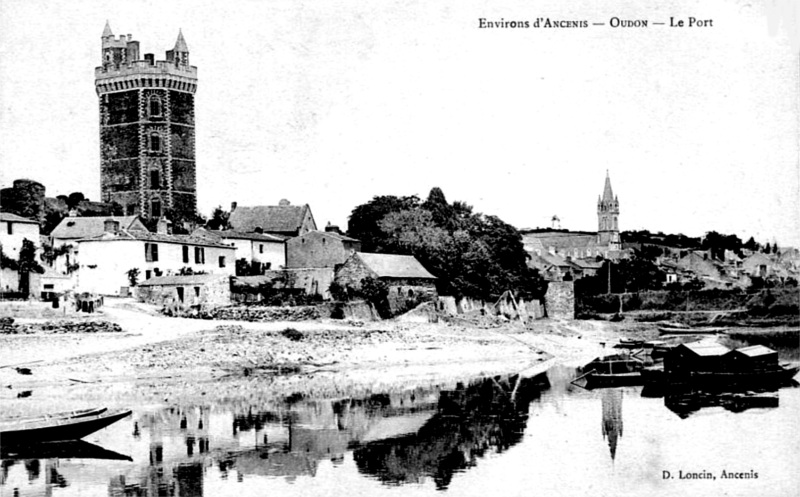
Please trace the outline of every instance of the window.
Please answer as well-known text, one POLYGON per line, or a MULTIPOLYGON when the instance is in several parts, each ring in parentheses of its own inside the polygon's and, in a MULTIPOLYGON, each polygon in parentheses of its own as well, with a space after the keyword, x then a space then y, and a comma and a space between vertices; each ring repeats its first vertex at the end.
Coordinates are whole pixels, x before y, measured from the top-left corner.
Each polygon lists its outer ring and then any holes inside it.
POLYGON ((200 247, 195 247, 195 263, 198 264, 204 264, 204 248, 200 247))
POLYGON ((151 202, 151 217, 155 218, 159 218, 161 215, 161 203, 159 199, 153 199, 151 202))
POLYGON ((189 251, 189 247, 184 245, 183 247, 182 245, 182 258, 184 263, 188 263, 190 262, 189 251))
POLYGON ((200 287, 196 286, 194 288, 195 296, 198 297, 200 296, 200 287))
POLYGON ((156 95, 151 95, 149 99, 149 117, 161 117, 162 113, 162 109, 160 97, 156 95))
POLYGON ((221 268, 225 268, 226 266, 225 256, 219 256, 219 267, 221 268))
POLYGON ((145 256, 146 262, 154 262, 158 261, 158 245, 154 243, 145 243, 145 256))
POLYGON ((149 147, 150 152, 161 152, 161 139, 160 135, 156 132, 152 132, 149 136, 150 140, 149 147))
POLYGON ((151 189, 159 189, 160 187, 160 171, 158 170, 151 170, 150 173, 150 185, 151 189))
POLYGON ((135 206, 134 204, 130 204, 126 206, 127 214, 128 215, 134 215, 135 213, 135 206))
POLYGON ((146 280, 150 279, 152 275, 152 271, 150 270, 146 270, 145 274, 145 278, 146 280))
POLYGON ((264 247, 263 244, 259 244, 259 253, 262 253, 263 255, 263 251, 264 247))
POLYGON ((54 284, 44 284, 44 290, 53 290, 54 288, 54 284))
POLYGON ((182 303, 184 302, 184 288, 182 287, 178 287, 176 288, 177 292, 179 301, 182 303))
POLYGON ((13 223, 9 222, 6 222, 7 228, 7 234, 11 235, 12 233, 13 235, 13 223))

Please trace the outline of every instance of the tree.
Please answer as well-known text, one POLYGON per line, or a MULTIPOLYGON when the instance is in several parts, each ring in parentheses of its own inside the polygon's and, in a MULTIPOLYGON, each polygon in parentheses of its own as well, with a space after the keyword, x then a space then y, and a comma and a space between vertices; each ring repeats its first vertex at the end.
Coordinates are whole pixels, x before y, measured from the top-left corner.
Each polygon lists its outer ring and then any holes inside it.
POLYGON ((378 252, 385 251, 384 244, 384 236, 378 224, 387 214, 415 208, 419 205, 419 198, 415 196, 400 197, 392 196, 377 196, 367 203, 357 206, 350 215, 348 223, 348 236, 358 239, 362 242, 362 251, 367 252, 378 252))
POLYGON ((527 257, 520 233, 513 227, 495 216, 487 216, 472 212, 472 207, 462 202, 448 204, 441 189, 433 188, 426 201, 421 205, 416 197, 376 197, 366 204, 356 207, 351 214, 348 235, 361 240, 364 251, 413 255, 431 272, 437 277, 437 290, 442 295, 465 296, 486 300, 497 297, 509 289, 524 297, 533 298, 543 295, 546 285, 538 273, 527 266, 527 257))
POLYGON ((19 253, 20 292, 27 295, 30 290, 30 286, 29 277, 30 273, 36 273, 40 274, 44 273, 44 269, 36 260, 36 245, 30 240, 24 237, 19 253))
POLYGON ((131 287, 135 287, 137 285, 140 272, 139 268, 130 268, 126 273, 129 283, 131 287))
POLYGON ((80 192, 72 192, 67 198, 67 208, 72 209, 77 208, 80 203, 85 200, 84 194, 80 192))
POLYGON ((213 230, 222 230, 229 229, 229 224, 230 212, 224 210, 221 206, 217 206, 212 213, 211 219, 206 223, 206 228, 213 230))

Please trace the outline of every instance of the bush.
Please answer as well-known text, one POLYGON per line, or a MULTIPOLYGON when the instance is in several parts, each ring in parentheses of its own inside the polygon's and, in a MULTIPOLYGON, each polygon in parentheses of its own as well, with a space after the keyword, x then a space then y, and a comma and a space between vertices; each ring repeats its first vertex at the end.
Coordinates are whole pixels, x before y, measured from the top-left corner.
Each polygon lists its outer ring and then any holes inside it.
POLYGON ((300 331, 293 328, 285 328, 281 333, 282 336, 292 341, 300 341, 304 339, 305 335, 304 333, 300 331))

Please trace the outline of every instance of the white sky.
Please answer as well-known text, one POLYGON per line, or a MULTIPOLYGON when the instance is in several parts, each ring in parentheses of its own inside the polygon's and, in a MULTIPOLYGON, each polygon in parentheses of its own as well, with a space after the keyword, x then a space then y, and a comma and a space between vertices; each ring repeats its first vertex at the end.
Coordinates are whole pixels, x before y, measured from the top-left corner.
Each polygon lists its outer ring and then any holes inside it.
POLYGON ((426 196, 432 186, 441 186, 448 200, 463 200, 518 227, 547 226, 555 213, 565 228, 596 230, 596 204, 608 168, 621 205, 620 228, 683 233, 696 236, 710 230, 800 246, 800 173, 798 169, 800 58, 796 41, 797 8, 775 14, 774 1, 658 1, 647 7, 636 1, 348 1, 87 1, 1 0, 0 13, 0 185, 9 187, 14 178, 28 177, 44 183, 50 196, 78 191, 99 200, 98 110, 93 71, 100 61, 100 36, 107 18, 115 35, 131 33, 143 50, 162 60, 182 27, 199 80, 196 102, 199 211, 207 216, 215 206, 274 204, 282 198, 310 205, 320 228, 329 221, 345 227, 351 208, 381 194, 426 196), (714 27, 625 29, 595 26, 585 29, 478 29, 478 19, 534 20, 536 16, 607 23, 612 16, 661 22, 692 16, 714 19, 714 27))

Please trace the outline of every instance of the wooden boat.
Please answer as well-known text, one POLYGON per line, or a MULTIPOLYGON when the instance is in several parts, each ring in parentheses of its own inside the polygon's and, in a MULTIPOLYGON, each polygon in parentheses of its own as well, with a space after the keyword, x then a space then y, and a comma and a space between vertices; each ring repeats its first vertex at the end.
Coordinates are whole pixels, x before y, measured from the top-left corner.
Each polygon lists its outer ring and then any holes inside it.
POLYGON ((107 411, 107 408, 91 408, 89 409, 77 410, 46 414, 30 417, 13 417, 0 420, 0 431, 3 431, 3 427, 7 425, 15 425, 33 423, 43 421, 53 421, 62 419, 75 418, 97 415, 107 411))
POLYGON ((669 375, 669 380, 674 383, 679 382, 703 385, 723 386, 734 385, 757 385, 761 386, 788 383, 800 370, 800 366, 791 364, 782 364, 773 368, 762 368, 739 371, 693 371, 683 375, 669 375))
POLYGON ((38 443, 77 440, 106 427, 130 415, 131 410, 115 410, 98 409, 92 410, 77 411, 33 418, 19 419, 0 424, 0 442, 4 447, 26 445, 38 443))
POLYGON ((660 326, 659 325, 658 330, 661 334, 715 334, 722 333, 728 329, 724 327, 682 327, 660 326))
POLYGON ((587 372, 582 377, 586 379, 586 384, 587 388, 598 388, 624 386, 639 385, 643 384, 643 379, 641 375, 642 363, 633 359, 624 357, 616 357, 612 358, 597 359, 589 363, 585 368, 587 372))
POLYGON ((643 340, 635 339, 621 338, 618 343, 613 345, 614 348, 629 349, 635 349, 644 348, 646 342, 643 340))

